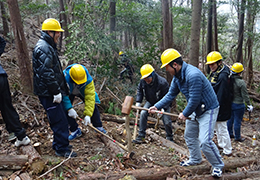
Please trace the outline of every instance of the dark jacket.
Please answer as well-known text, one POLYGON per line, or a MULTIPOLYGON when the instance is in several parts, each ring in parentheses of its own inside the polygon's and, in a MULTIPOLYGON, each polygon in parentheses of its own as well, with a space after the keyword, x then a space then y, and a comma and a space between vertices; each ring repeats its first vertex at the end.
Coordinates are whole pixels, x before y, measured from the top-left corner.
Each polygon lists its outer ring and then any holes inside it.
MULTIPOLYGON (((137 91, 136 102, 140 102, 141 103, 143 99, 143 97, 150 103, 151 103, 152 106, 161 99, 167 93, 169 89, 169 85, 165 78, 164 78, 160 76, 156 73, 154 73, 153 78, 153 80, 151 84, 147 84, 144 79, 141 79, 138 86, 137 91)), ((170 106, 168 105, 167 105, 161 108, 167 109, 170 106)))
POLYGON ((219 103, 220 107, 218 116, 217 121, 228 121, 226 120, 230 119, 231 113, 231 105, 232 101, 231 96, 231 92, 229 83, 229 79, 230 71, 229 69, 225 64, 222 69, 219 70, 217 77, 213 79, 214 73, 211 73, 209 77, 209 81, 210 81, 217 96, 219 103))
POLYGON ((35 47, 33 51, 33 70, 34 74, 33 78, 34 88, 34 93, 39 96, 51 96, 56 95, 60 93, 62 93, 62 95, 68 95, 68 90, 62 69, 60 61, 58 56, 57 51, 56 45, 52 37, 50 37, 47 33, 43 32, 41 32, 41 36, 35 47))

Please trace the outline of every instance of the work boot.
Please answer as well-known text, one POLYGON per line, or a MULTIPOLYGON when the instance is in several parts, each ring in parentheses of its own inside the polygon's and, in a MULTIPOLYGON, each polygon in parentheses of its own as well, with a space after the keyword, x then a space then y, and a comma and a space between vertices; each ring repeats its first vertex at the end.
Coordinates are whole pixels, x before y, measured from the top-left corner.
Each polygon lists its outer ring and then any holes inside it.
POLYGON ((73 140, 78 137, 80 137, 82 134, 81 130, 79 127, 78 129, 70 134, 68 138, 69 141, 73 140))
POLYGON ((134 140, 132 141, 133 143, 138 144, 144 143, 145 137, 139 136, 134 140))
POLYGON ((68 156, 72 157, 76 157, 77 155, 78 154, 73 151, 69 150, 67 151, 55 151, 55 153, 57 156, 64 157, 70 157, 68 156))
POLYGON ((15 146, 18 147, 24 145, 28 145, 30 142, 30 138, 29 140, 28 136, 26 136, 21 140, 17 139, 15 143, 15 146))
POLYGON ((13 132, 11 133, 10 133, 7 139, 9 140, 7 141, 12 141, 16 139, 15 133, 13 132))

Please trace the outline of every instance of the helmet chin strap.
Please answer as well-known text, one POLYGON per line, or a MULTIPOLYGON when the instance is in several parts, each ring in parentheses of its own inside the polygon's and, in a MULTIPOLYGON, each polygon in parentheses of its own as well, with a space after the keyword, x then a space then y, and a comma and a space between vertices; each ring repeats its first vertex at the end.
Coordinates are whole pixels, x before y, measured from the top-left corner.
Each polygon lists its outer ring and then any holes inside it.
POLYGON ((174 63, 170 63, 170 65, 169 63, 170 67, 174 69, 175 73, 176 75, 177 73, 176 67, 175 69, 172 64, 174 63))

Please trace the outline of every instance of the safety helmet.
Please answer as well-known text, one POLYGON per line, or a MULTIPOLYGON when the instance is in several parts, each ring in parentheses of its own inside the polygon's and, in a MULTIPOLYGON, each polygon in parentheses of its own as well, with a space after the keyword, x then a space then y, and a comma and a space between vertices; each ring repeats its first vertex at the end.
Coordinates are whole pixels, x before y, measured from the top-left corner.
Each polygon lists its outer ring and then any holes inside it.
POLYGON ((161 68, 165 67, 167 65, 172 61, 182 56, 181 55, 177 50, 170 48, 166 50, 162 53, 161 58, 162 65, 161 68))
POLYGON ((121 51, 119 52, 119 56, 123 55, 124 53, 125 52, 121 51))
POLYGON ((207 64, 212 64, 222 59, 223 59, 220 53, 216 51, 214 51, 210 52, 207 56, 207 60, 206 64, 209 65, 207 64))
POLYGON ((146 64, 142 66, 140 70, 141 75, 142 75, 141 79, 143 79, 149 76, 154 70, 154 69, 150 64, 146 64))
POLYGON ((231 71, 234 73, 239 73, 243 71, 244 69, 242 64, 240 63, 234 63, 231 68, 231 71))
POLYGON ((49 18, 45 20, 42 25, 42 30, 45 31, 51 31, 64 32, 64 30, 62 29, 60 24, 58 20, 57 22, 57 20, 52 18, 49 18))
POLYGON ((82 84, 86 82, 87 80, 87 76, 85 70, 83 66, 79 64, 76 64, 72 66, 69 72, 70 76, 75 83, 78 84, 82 84))

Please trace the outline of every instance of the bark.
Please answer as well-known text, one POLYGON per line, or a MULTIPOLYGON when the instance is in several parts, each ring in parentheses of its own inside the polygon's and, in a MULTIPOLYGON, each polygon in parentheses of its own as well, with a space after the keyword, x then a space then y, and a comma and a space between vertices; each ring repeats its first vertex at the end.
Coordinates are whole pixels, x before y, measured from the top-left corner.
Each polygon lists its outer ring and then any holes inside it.
MULTIPOLYGON (((61 26, 64 30, 65 39, 66 38, 70 36, 68 29, 67 18, 66 12, 65 14, 65 9, 63 0, 59 0, 60 8, 60 18, 61 26)), ((62 48, 62 41, 63 37, 61 34, 59 42, 59 50, 63 49, 62 48)))
POLYGON ((115 18, 116 12, 116 2, 114 0, 110 0, 110 34, 112 35, 112 39, 116 40, 115 30, 116 28, 116 16, 115 18))
MULTIPOLYGON (((213 39, 212 34, 212 13, 213 9, 212 4, 213 4, 213 0, 209 0, 208 3, 208 16, 207 31, 207 41, 206 39, 207 43, 206 42, 207 46, 207 54, 209 54, 212 50, 212 37, 213 39)), ((206 66, 206 71, 209 75, 210 70, 209 66, 206 66)))
POLYGON ((9 180, 31 180, 32 179, 27 172, 22 172, 18 171, 16 172, 11 175, 9 180))
POLYGON ((10 13, 11 21, 13 32, 15 38, 15 42, 19 67, 20 71, 20 80, 25 92, 31 93, 32 91, 32 71, 29 56, 27 45, 24 33, 23 25, 22 24, 20 12, 17 0, 7 0, 10 13))
POLYGON ((215 0, 213 0, 213 16, 214 30, 214 49, 215 51, 219 51, 218 46, 218 37, 217 22, 217 9, 216 5, 217 1, 215 0))
MULTIPOLYGON (((79 174, 79 179, 84 180, 104 180, 102 179, 111 180, 117 180, 124 177, 126 174, 134 176, 136 179, 141 180, 164 180, 168 177, 172 177, 174 175, 181 176, 190 174, 192 176, 198 175, 206 173, 210 174, 211 167, 208 163, 204 162, 203 164, 195 166, 186 167, 182 167, 178 165, 170 167, 154 168, 139 169, 135 170, 130 170, 122 171, 117 173, 113 173, 113 172, 105 174, 97 173, 79 174)), ((230 169, 235 169, 238 167, 242 167, 256 162, 258 161, 254 158, 251 158, 247 159, 238 159, 231 161, 224 161, 225 165, 225 170, 230 169)))
POLYGON ((37 152, 33 146, 29 144, 30 145, 25 146, 21 146, 20 149, 22 153, 23 154, 28 155, 30 167, 34 175, 35 174, 39 174, 44 170, 45 166, 45 164, 42 158, 38 152, 37 152))
POLYGON ((22 166, 24 166, 27 161, 28 163, 28 156, 26 155, 1 155, 0 158, 0 167, 1 171, 3 169, 8 169, 17 170, 22 168, 22 166))
POLYGON ((4 2, 2 1, 0 2, 1 10, 2 17, 3 27, 3 34, 6 38, 8 36, 9 32, 8 20, 8 16, 6 12, 4 2))
POLYGON ((190 49, 189 60, 190 64, 194 65, 194 66, 198 67, 199 58, 199 54, 200 34, 201 16, 202 2, 202 0, 194 0, 193 2, 192 17, 191 34, 191 40, 190 49))

